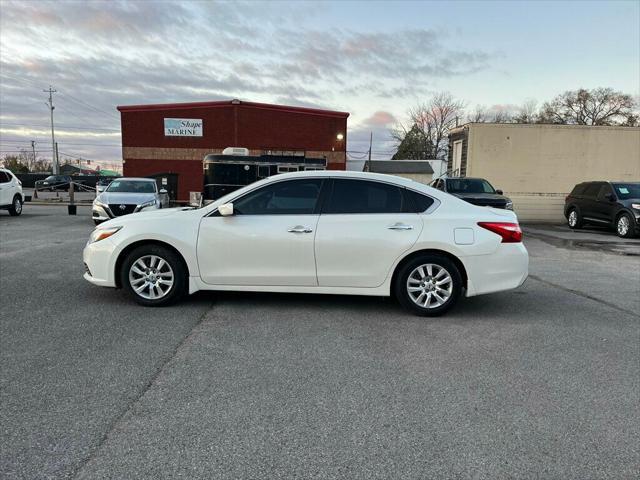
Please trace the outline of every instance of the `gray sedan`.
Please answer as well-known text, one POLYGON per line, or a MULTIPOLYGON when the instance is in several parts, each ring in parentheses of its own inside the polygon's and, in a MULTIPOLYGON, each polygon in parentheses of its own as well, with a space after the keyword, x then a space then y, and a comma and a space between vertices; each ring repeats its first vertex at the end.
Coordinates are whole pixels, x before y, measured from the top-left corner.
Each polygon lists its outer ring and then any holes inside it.
POLYGON ((155 180, 146 178, 118 178, 110 183, 106 190, 97 196, 93 203, 92 214, 92 218, 95 224, 124 215, 154 209, 162 208, 168 206, 168 198, 167 191, 163 189, 159 190, 155 180))

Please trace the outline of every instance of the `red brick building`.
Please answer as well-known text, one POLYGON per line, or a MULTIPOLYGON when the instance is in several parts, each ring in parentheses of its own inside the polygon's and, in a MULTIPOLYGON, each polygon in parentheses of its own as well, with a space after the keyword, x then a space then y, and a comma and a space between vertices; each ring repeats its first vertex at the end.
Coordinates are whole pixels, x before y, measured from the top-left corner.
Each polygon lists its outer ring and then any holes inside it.
POLYGON ((120 106, 123 152, 123 172, 125 176, 158 176, 169 174, 177 178, 177 200, 188 200, 190 191, 201 191, 203 187, 203 159, 208 154, 219 154, 227 147, 239 147, 248 148, 251 155, 263 155, 278 152, 290 155, 303 155, 309 158, 325 158, 328 169, 344 170, 346 166, 347 119, 350 113, 307 108, 276 105, 231 100, 227 101, 171 104, 120 106))

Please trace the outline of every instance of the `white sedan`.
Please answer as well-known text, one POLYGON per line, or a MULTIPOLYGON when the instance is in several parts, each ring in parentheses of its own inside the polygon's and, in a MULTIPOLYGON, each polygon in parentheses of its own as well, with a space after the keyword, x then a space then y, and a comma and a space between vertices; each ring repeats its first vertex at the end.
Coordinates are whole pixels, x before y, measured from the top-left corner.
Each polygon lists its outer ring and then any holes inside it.
POLYGON ((393 176, 356 172, 314 171, 277 175, 244 187, 202 208, 163 209, 109 220, 94 230, 84 250, 85 279, 96 285, 124 288, 138 303, 149 306, 164 306, 199 290, 219 290, 395 296, 404 307, 418 315, 440 315, 453 306, 461 295, 471 296, 516 288, 524 282, 528 274, 528 255, 515 214, 511 211, 475 206, 451 195, 413 181, 393 176))

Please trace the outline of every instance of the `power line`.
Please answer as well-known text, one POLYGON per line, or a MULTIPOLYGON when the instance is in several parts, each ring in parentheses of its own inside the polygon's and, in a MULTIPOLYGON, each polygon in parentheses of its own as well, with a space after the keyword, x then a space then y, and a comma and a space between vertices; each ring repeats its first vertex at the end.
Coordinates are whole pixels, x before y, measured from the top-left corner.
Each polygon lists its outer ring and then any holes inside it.
MULTIPOLYGON (((83 146, 106 147, 112 148, 113 147, 122 147, 122 144, 111 144, 89 143, 85 143, 69 142, 63 141, 65 142, 58 142, 64 145, 83 146)), ((25 145, 29 145, 31 141, 25 140, 26 141, 10 140, 0 140, 0 144, 9 144, 11 147, 11 144, 25 145)))
POLYGON ((97 107, 91 105, 79 99, 78 99, 67 93, 62 93, 60 94, 79 104, 84 106, 97 112, 106 114, 110 116, 115 119, 120 120, 113 112, 108 112, 97 107))
MULTIPOLYGON (((83 130, 98 130, 105 131, 120 132, 119 129, 106 128, 96 127, 84 127, 76 126, 62 125, 58 124, 58 128, 78 129, 83 130)), ((49 125, 37 124, 8 123, 4 123, 0 122, 0 126, 6 125, 9 126, 16 126, 37 127, 49 127, 49 125)))

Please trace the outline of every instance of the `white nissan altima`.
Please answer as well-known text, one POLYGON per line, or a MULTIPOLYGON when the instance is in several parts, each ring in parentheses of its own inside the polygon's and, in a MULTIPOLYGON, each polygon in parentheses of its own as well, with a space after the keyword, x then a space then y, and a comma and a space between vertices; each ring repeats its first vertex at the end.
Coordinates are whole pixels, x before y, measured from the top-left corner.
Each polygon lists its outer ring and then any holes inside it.
POLYGON ((511 211, 475 206, 456 197, 416 182, 393 176, 358 172, 312 171, 273 176, 237 190, 202 208, 162 209, 109 220, 94 230, 84 250, 85 278, 94 285, 124 288, 137 303, 149 306, 166 305, 199 290, 219 290, 395 296, 404 307, 419 315, 439 315, 450 309, 463 293, 466 297, 516 288, 524 282, 528 274, 528 255, 515 214, 511 211))

